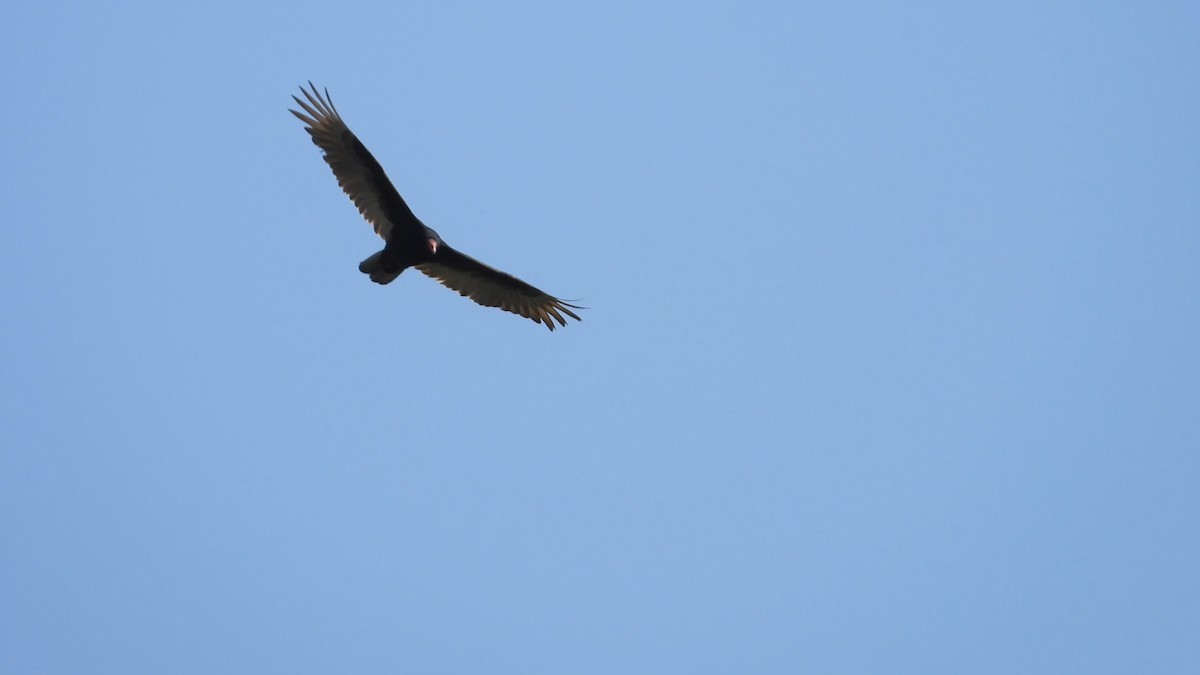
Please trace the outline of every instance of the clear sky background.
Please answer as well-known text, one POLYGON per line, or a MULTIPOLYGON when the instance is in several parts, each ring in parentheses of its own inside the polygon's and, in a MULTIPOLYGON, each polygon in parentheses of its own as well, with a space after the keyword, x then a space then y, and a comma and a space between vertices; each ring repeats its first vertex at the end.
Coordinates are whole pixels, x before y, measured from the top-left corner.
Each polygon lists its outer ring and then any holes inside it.
POLYGON ((4 673, 1200 673, 1200 5, 1193 2, 421 3, 8 3, 0 21, 4 129, 0 439, 0 662, 4 673), (420 217, 457 248, 591 309, 554 334, 522 318, 477 306, 413 271, 380 288, 356 270, 382 244, 351 206, 288 106, 306 79, 322 85, 420 217))

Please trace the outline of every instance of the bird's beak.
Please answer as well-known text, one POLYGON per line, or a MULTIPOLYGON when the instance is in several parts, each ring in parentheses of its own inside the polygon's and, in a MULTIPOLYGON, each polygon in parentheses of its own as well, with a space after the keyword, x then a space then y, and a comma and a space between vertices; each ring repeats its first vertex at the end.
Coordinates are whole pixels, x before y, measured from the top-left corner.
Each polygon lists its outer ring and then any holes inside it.
POLYGON ((428 243, 431 254, 436 254, 437 252, 438 244, 436 240, 432 238, 428 238, 428 243))

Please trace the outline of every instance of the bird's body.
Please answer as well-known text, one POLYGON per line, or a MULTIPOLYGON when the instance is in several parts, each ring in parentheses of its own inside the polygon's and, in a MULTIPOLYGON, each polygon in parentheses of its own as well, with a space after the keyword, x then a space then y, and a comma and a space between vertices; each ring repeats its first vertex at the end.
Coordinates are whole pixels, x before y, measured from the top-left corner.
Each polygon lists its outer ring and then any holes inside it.
POLYGON ((415 216, 376 160, 345 124, 333 106, 326 91, 324 96, 310 84, 311 91, 301 89, 307 101, 292 97, 307 114, 290 111, 303 122, 314 143, 324 151, 324 159, 330 166, 339 184, 365 218, 386 242, 384 248, 363 261, 358 268, 377 283, 388 284, 410 266, 482 305, 495 307, 523 316, 554 330, 556 323, 566 326, 565 315, 580 320, 572 310, 580 308, 552 296, 512 276, 484 264, 447 245, 438 234, 415 216))
POLYGON ((401 232, 395 232, 387 241, 383 249, 360 263, 359 269, 377 283, 386 284, 395 279, 405 269, 433 261, 435 248, 441 244, 440 236, 431 228, 420 224, 418 228, 406 228, 401 232))

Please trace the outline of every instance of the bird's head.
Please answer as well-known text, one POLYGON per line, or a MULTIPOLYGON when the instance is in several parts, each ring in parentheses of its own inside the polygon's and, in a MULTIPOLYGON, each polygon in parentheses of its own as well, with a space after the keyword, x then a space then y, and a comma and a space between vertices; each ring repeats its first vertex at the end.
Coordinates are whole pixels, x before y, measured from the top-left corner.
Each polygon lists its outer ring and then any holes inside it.
POLYGON ((425 235, 427 250, 430 255, 436 255, 444 243, 438 233, 431 228, 425 225, 425 235))

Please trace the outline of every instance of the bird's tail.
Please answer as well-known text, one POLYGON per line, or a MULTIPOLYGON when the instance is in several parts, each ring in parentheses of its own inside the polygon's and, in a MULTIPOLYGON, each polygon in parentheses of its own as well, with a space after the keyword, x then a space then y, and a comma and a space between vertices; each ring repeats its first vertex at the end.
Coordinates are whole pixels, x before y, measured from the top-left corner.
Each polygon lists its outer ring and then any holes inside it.
POLYGON ((364 273, 369 275, 371 280, 380 284, 388 284, 400 275, 403 270, 403 268, 394 271, 385 269, 382 260, 383 251, 381 250, 361 262, 359 266, 359 270, 364 273))

